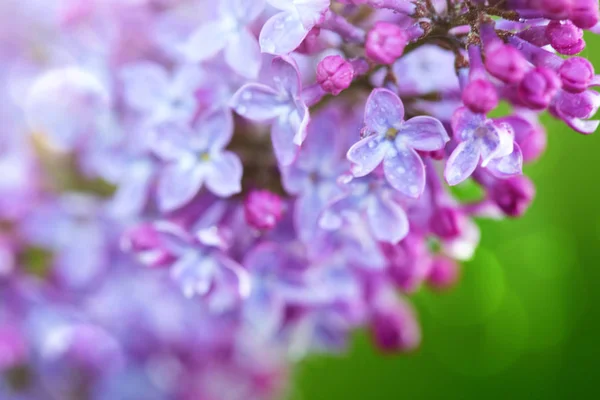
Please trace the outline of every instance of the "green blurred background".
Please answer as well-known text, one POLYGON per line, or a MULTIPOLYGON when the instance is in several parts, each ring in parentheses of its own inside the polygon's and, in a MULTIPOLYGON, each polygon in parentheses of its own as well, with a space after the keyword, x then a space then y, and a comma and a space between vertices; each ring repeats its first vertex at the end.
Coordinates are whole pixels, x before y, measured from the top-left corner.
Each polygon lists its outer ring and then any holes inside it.
MULTIPOLYGON (((423 343, 416 353, 403 356, 385 356, 374 349, 366 332, 358 332, 347 354, 335 356, 314 356, 297 366, 290 400, 398 398, 417 399, 537 399, 600 398, 600 255, 600 198, 599 175, 600 133, 586 137, 571 131, 561 122, 546 116, 543 121, 548 130, 548 151, 536 164, 526 168, 526 172, 537 184, 537 198, 524 218, 502 222, 480 221, 482 243, 474 259, 463 266, 461 282, 452 291, 438 294, 424 288, 412 298, 420 317, 423 331, 423 343)), ((600 36, 588 35, 588 48, 582 55, 592 60, 600 73, 600 36)))

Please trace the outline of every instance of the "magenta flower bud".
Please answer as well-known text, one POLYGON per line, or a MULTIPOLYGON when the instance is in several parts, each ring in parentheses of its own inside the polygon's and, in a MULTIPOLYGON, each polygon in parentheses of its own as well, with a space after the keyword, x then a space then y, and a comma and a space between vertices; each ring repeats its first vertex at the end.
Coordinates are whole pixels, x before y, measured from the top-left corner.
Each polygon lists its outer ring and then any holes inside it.
POLYGON ((257 190, 250 193, 245 200, 244 205, 244 210, 246 221, 253 227, 260 230, 267 230, 271 229, 281 220, 283 213, 283 203, 280 197, 275 194, 265 190, 257 190))
POLYGON ((462 97, 464 104, 473 112, 481 114, 486 114, 494 109, 498 104, 498 94, 495 85, 486 79, 477 79, 469 82, 466 86, 463 92, 462 97))
POLYGON ((377 63, 384 64, 391 64, 404 53, 404 49, 408 42, 408 34, 400 27, 392 23, 380 21, 376 23, 367 36, 365 46, 366 56, 377 63))
POLYGON ((524 56, 515 48, 496 41, 485 48, 486 54, 485 67, 490 74, 500 80, 506 83, 517 83, 522 79, 526 72, 528 67, 528 63, 524 56))
POLYGON ((536 110, 542 110, 548 107, 554 97, 561 86, 561 81, 556 72, 551 69, 544 67, 537 67, 528 72, 518 86, 518 94, 521 101, 529 108, 536 110))
POLYGON ((571 2, 573 0, 543 0, 545 1, 540 1, 538 7, 540 7, 544 14, 551 18, 562 19, 567 16, 570 10, 571 2))
POLYGON ((378 348, 387 353, 402 352, 413 350, 419 345, 421 338, 420 329, 411 310, 406 305, 400 304, 389 304, 376 309, 373 314, 371 325, 373 339, 378 348))
POLYGON ((546 38, 554 49, 561 54, 568 55, 574 55, 580 52, 585 48, 586 44, 583 38, 583 30, 574 25, 571 21, 566 21, 562 22, 556 21, 550 21, 546 28, 545 33, 546 38))
POLYGON ((537 160, 547 147, 547 136, 544 127, 538 123, 522 116, 516 115, 515 115, 495 120, 500 123, 507 123, 512 127, 515 134, 515 141, 519 146, 521 150, 524 162, 531 162, 537 160))
POLYGON ((354 69, 351 63, 347 61, 339 55, 335 55, 331 56, 327 56, 318 63, 316 77, 317 81, 323 90, 336 96, 342 91, 351 85, 354 75, 354 69))
POLYGON ((454 208, 448 207, 440 207, 432 214, 430 221, 430 228, 434 234, 443 239, 451 240, 460 236, 464 226, 464 216, 461 212, 454 208))
POLYGON ((577 26, 583 29, 589 29, 595 26, 599 21, 599 5, 598 0, 572 0, 573 3, 571 7, 570 17, 569 19, 577 26))
POLYGON ((508 179, 498 180, 491 188, 490 195, 495 204, 508 216, 513 217, 518 217, 524 214, 532 202, 535 195, 535 189, 533 183, 525 176, 516 176, 508 179))
POLYGON ((580 93, 587 90, 595 75, 594 67, 588 60, 580 57, 576 57, 565 60, 559 69, 558 73, 562 81, 562 86, 564 90, 573 93, 580 93))
POLYGON ((446 289, 454 285, 457 281, 459 277, 459 267, 456 261, 445 257, 438 256, 433 260, 429 275, 426 282, 432 287, 436 289, 446 289))
POLYGON ((0 372, 18 365, 24 363, 27 355, 27 344, 24 340, 23 334, 16 329, 9 325, 0 326, 0 372))
POLYGON ((126 231, 121 238, 121 247, 123 251, 130 252, 135 255, 138 260, 144 265, 157 268, 170 266, 175 261, 176 257, 166 246, 165 241, 160 232, 156 229, 154 225, 150 223, 143 223, 126 231))

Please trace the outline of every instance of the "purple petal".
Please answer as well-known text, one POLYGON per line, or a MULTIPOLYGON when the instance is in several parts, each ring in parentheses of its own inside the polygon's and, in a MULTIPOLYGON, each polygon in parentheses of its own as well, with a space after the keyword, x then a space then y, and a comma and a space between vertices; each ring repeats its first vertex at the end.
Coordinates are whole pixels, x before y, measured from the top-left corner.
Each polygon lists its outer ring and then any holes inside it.
POLYGON ((307 242, 315 238, 315 234, 319 227, 318 225, 318 221, 325 203, 325 202, 318 190, 315 189, 308 192, 298 198, 295 203, 294 216, 294 224, 299 237, 302 241, 307 242))
POLYGON ((492 160, 488 163, 487 168, 491 173, 500 178, 504 178, 520 174, 522 173, 523 158, 521 150, 519 146, 515 143, 512 153, 503 157, 497 158, 492 160))
POLYGON ((298 133, 290 119, 291 118, 294 120, 299 117, 293 118, 294 111, 286 117, 279 118, 272 128, 271 133, 271 137, 275 154, 278 161, 282 166, 287 166, 293 163, 298 153, 299 147, 293 142, 298 133))
POLYGON ((395 141, 405 143, 410 147, 422 151, 433 151, 442 149, 449 140, 448 134, 440 121, 435 118, 427 116, 419 116, 406 121, 398 133, 395 141))
POLYGON ((222 150, 230 141, 233 134, 233 120, 229 110, 219 109, 199 119, 195 124, 197 126, 189 143, 189 147, 195 150, 215 152, 222 150))
POLYGON ((266 4, 265 0, 221 0, 221 13, 228 15, 234 15, 239 24, 246 24, 254 20, 261 14, 264 9, 266 4))
POLYGON ((485 124, 488 132, 480 139, 481 146, 482 166, 485 167, 489 161, 495 158, 503 157, 512 153, 514 144, 514 132, 511 126, 505 123, 497 124, 490 122, 485 124))
POLYGON ((159 125, 152 131, 149 146, 153 153, 163 160, 168 161, 177 161, 184 157, 189 156, 189 146, 191 141, 194 136, 194 132, 188 127, 178 123, 165 122, 159 125))
POLYGON ((376 135, 372 135, 362 139, 356 143, 348 150, 347 155, 348 160, 352 162, 352 172, 355 177, 362 177, 372 172, 382 162, 384 157, 391 147, 389 141, 376 135))
POLYGON ((302 22, 294 12, 288 12, 284 11, 277 14, 268 19, 260 32, 259 41, 262 52, 271 54, 280 55, 288 54, 295 50, 301 43, 306 36, 309 30, 304 27, 302 22))
POLYGON ((408 197, 417 198, 423 193, 425 185, 425 167, 421 158, 414 150, 407 147, 397 147, 397 149, 389 151, 386 155, 383 162, 384 172, 387 181, 392 187, 408 197))
POLYGON ((218 269, 216 261, 209 257, 204 257, 197 251, 191 250, 182 256, 171 268, 171 277, 180 287, 183 293, 186 297, 190 298, 196 295, 206 295, 211 287, 211 283, 218 269))
POLYGON ((402 240, 409 233, 409 224, 407 216, 405 212, 399 205, 395 203, 389 198, 379 198, 371 196, 367 210, 367 215, 370 228, 373 234, 377 240, 395 244, 402 240))
POLYGON ((210 168, 206 176, 206 187, 214 194, 221 197, 228 197, 241 191, 241 182, 243 171, 243 167, 237 155, 227 151, 220 154, 211 154, 210 168))
POLYGON ((157 200, 159 209, 164 212, 172 211, 186 204, 194 198, 201 188, 207 171, 202 166, 196 165, 185 165, 181 162, 165 166, 159 177, 157 188, 157 200))
POLYGON ((236 113, 248 119, 258 122, 266 122, 274 119, 289 108, 289 102, 278 97, 278 92, 268 86, 260 84, 247 84, 240 88, 233 96, 231 102, 231 106, 236 113))
POLYGON ((260 48, 256 39, 253 34, 246 29, 243 29, 231 39, 225 48, 224 56, 227 63, 236 73, 246 78, 253 79, 258 76, 261 65, 261 55, 260 48))
POLYGON ((194 63, 201 62, 212 58, 221 50, 225 47, 231 36, 231 31, 229 27, 221 21, 211 21, 203 24, 196 30, 180 48, 187 61, 194 63))
POLYGON ((288 94, 295 97, 299 96, 301 91, 302 85, 299 71, 295 61, 291 58, 287 56, 281 56, 273 60, 271 67, 271 71, 273 75, 273 81, 279 92, 288 94))
POLYGON ((452 153, 449 158, 446 165, 444 175, 447 182, 451 186, 456 185, 467 179, 471 175, 478 165, 481 155, 480 148, 475 141, 472 140, 460 143, 452 153))
POLYGON ((169 77, 165 69, 161 65, 149 62, 141 62, 124 67, 120 72, 120 76, 124 86, 124 95, 126 103, 137 110, 146 111, 152 110, 166 95, 169 84, 169 77))
POLYGON ((404 107, 400 98, 388 89, 374 89, 370 95, 366 103, 364 121, 367 128, 379 134, 385 134, 388 129, 394 127, 398 128, 404 117, 404 107))
POLYGON ((465 141, 473 137, 476 130, 485 123, 485 116, 480 114, 475 114, 465 107, 461 107, 454 112, 451 122, 452 129, 455 135, 455 139, 459 141, 465 141))

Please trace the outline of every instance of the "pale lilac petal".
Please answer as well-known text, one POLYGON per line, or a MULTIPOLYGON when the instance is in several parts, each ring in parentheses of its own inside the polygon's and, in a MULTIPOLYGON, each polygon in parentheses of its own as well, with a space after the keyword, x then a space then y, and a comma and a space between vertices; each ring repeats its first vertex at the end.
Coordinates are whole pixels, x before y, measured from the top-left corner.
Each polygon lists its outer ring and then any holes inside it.
POLYGON ((467 179, 473 172, 479 163, 481 155, 480 149, 475 141, 467 141, 459 144, 450 156, 446 165, 444 175, 447 182, 451 186, 456 185, 467 179))
POLYGON ((229 26, 218 20, 204 23, 195 31, 181 47, 180 50, 188 62, 201 62, 212 58, 221 50, 225 47, 233 32, 229 26))
POLYGON ((230 141, 233 134, 234 125, 230 110, 220 109, 208 114, 197 121, 193 136, 190 140, 189 147, 198 151, 205 151, 216 152, 222 150, 230 141))
POLYGON ((280 10, 291 11, 295 9, 293 0, 267 0, 267 3, 273 7, 280 10))
POLYGON ((155 127, 152 131, 149 146, 151 151, 161 159, 167 161, 176 161, 190 154, 189 149, 190 140, 194 137, 194 132, 188 127, 178 123, 165 122, 155 127))
POLYGON ((201 188, 205 179, 206 171, 202 166, 194 165, 184 165, 180 163, 164 166, 159 177, 156 194, 158 206, 161 211, 166 212, 172 211, 186 204, 194 198, 201 188))
POLYGON ((281 55, 288 54, 295 50, 301 43, 308 33, 309 29, 307 29, 303 26, 302 22, 296 13, 284 11, 273 16, 265 23, 260 33, 259 41, 262 52, 277 55, 281 55))
POLYGON ((487 168, 493 174, 498 177, 503 178, 512 176, 517 175, 522 173, 523 158, 522 153, 520 147, 515 143, 513 150, 511 154, 498 158, 492 160, 488 163, 487 168))
POLYGON ((484 167, 493 159, 503 157, 512 153, 514 144, 514 132, 512 128, 509 124, 504 123, 497 125, 493 123, 489 123, 485 125, 488 129, 486 134, 481 139, 481 144, 482 166, 484 167))
POLYGON ((352 162, 352 172, 355 177, 361 177, 370 173, 381 164, 386 154, 391 148, 389 141, 376 135, 372 135, 362 139, 356 143, 348 150, 347 155, 348 160, 352 162))
POLYGON ((461 107, 455 111, 452 117, 451 124, 455 137, 459 141, 464 141, 468 140, 474 136, 476 130, 485 123, 485 116, 481 114, 475 114, 465 107, 461 107))
POLYGON ((166 97, 169 84, 169 77, 167 72, 161 65, 150 62, 141 62, 124 67, 120 72, 120 77, 123 84, 124 95, 126 103, 133 108, 140 111, 150 111, 166 97))
POLYGON ((399 128, 404 118, 404 107, 400 98, 388 89, 374 89, 370 95, 366 104, 364 121, 367 128, 381 135, 386 133, 388 129, 394 127, 399 128))
POLYGON ((212 258, 203 256, 202 254, 194 250, 190 250, 174 263, 171 269, 171 277, 180 287, 183 293, 186 297, 190 298, 196 295, 204 295, 208 293, 215 275, 218 269, 218 264, 212 258))
POLYGON ((278 161, 282 166, 287 166, 293 163, 299 151, 299 147, 294 143, 294 139, 297 134, 297 132, 289 121, 288 117, 280 117, 273 126, 271 132, 271 137, 275 154, 278 161))
POLYGON ((225 48, 225 59, 230 68, 237 73, 242 76, 249 79, 253 79, 257 77, 261 66, 261 55, 260 48, 256 39, 253 34, 246 29, 241 29, 237 35, 233 36, 225 48))
POLYGON ((442 149, 449 140, 448 135, 443 125, 438 119, 427 116, 419 116, 406 121, 402 126, 396 137, 396 143, 401 142, 406 144, 413 149, 424 151, 433 151, 442 149))
POLYGON ((254 20, 261 14, 264 9, 266 4, 266 0, 221 0, 220 3, 221 9, 221 13, 228 15, 233 15, 239 24, 246 24, 254 20))
POLYGON ((308 108, 305 104, 300 104, 295 110, 291 112, 289 118, 289 122, 294 129, 295 133, 293 141, 298 146, 302 145, 307 135, 307 130, 310 119, 308 108))
POLYGON ((150 190, 150 186, 155 173, 155 168, 150 162, 144 161, 139 161, 131 164, 123 174, 116 192, 110 201, 109 206, 109 212, 113 215, 119 217, 138 215, 143 209, 146 204, 150 190))
POLYGON ((400 205, 396 204, 389 198, 378 198, 371 195, 367 209, 367 215, 370 228, 374 236, 378 240, 395 244, 402 240, 409 233, 409 224, 407 216, 405 212, 400 205))
POLYGON ((214 194, 221 197, 228 197, 241 191, 241 182, 243 171, 243 167, 241 162, 237 155, 227 151, 217 155, 211 155, 210 167, 206 177, 206 187, 214 194))
POLYGON ((259 84, 247 84, 240 88, 234 95, 231 101, 231 106, 235 112, 244 117, 257 122, 266 122, 275 118, 287 110, 290 106, 288 100, 280 98, 275 90, 265 85, 259 84))
POLYGON ((298 97, 300 94, 302 86, 301 79, 297 64, 291 57, 285 56, 275 58, 272 62, 271 71, 275 87, 279 90, 280 93, 285 93, 292 97, 298 97))
POLYGON ((383 161, 384 173, 387 181, 392 187, 408 197, 417 198, 423 193, 425 185, 425 166, 420 156, 413 149, 406 147, 397 147, 397 151, 391 150, 387 153, 383 161))
POLYGON ((324 13, 330 5, 330 0, 312 0, 310 1, 306 1, 294 2, 297 12, 302 22, 307 29, 312 29, 313 26, 320 22, 324 18, 324 13))
POLYGON ((325 201, 318 190, 311 190, 296 199, 294 211, 294 223, 298 236, 302 241, 307 242, 315 238, 318 227, 318 221, 325 204, 325 201))

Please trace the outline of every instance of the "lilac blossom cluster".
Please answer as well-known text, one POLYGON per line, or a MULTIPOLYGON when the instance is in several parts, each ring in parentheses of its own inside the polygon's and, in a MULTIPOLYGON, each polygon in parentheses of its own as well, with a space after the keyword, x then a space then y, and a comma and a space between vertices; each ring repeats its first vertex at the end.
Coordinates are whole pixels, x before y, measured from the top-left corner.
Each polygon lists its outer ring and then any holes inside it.
POLYGON ((589 61, 576 55, 585 48, 584 31, 600 32, 597 0, 7 0, 0 3, 0 255, 0 391, 2 399, 223 400, 275 398, 281 394, 289 364, 312 352, 342 350, 353 330, 367 326, 377 347, 386 352, 409 351, 420 343, 420 330, 407 296, 425 284, 434 289, 445 289, 457 280, 460 262, 472 256, 480 240, 474 217, 519 217, 535 197, 533 183, 522 174, 523 164, 537 160, 546 147, 546 134, 537 117, 545 110, 580 134, 593 134, 600 122, 591 119, 600 105, 600 78, 589 61), (466 181, 480 189, 480 199, 460 200, 450 188, 466 181))

